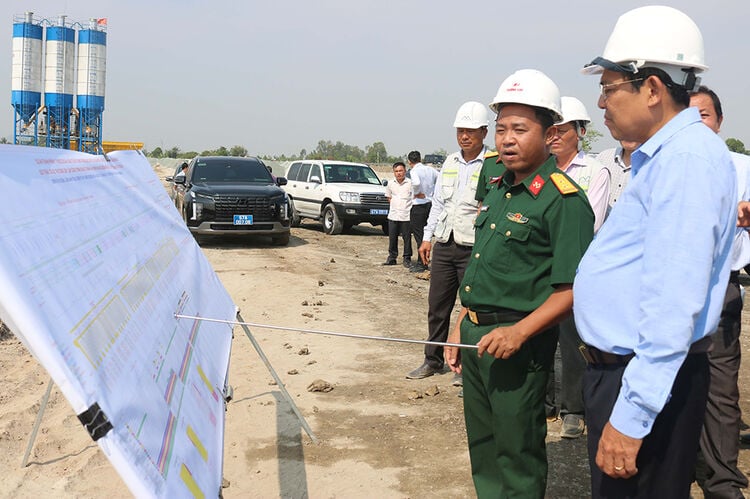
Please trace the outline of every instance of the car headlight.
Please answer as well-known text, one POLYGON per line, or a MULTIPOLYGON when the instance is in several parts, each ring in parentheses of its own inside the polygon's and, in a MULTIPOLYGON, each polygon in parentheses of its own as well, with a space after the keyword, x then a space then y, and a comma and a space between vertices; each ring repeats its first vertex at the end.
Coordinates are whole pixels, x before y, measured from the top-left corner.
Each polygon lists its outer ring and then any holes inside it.
POLYGON ((359 193, 355 192, 340 192, 339 194, 340 198, 343 202, 354 203, 360 203, 360 197, 359 193))

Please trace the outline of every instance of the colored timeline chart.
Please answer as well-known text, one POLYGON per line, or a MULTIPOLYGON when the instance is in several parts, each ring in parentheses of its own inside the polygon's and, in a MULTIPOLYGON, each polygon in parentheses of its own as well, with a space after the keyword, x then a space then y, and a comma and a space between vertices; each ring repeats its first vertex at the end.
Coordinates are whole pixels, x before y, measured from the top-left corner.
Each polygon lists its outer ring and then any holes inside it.
POLYGON ((137 497, 215 497, 219 494, 223 461, 224 406, 223 395, 231 341, 231 325, 173 318, 175 313, 231 320, 236 316, 235 306, 182 221, 148 162, 137 151, 119 151, 104 157, 63 150, 18 146, 0 146, 0 188, 5 195, 6 209, 0 212, 0 277, 6 288, 0 296, 0 318, 9 325, 50 373, 78 415, 88 410, 94 415, 91 427, 106 428, 106 419, 112 428, 96 441, 137 497))

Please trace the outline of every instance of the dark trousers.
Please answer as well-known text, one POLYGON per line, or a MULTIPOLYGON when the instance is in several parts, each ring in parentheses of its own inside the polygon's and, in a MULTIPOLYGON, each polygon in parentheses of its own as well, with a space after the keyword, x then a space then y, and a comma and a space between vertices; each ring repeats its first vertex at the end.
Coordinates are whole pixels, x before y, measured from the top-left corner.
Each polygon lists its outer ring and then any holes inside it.
POLYGON ((413 204, 410 213, 410 225, 412 234, 416 243, 416 247, 419 248, 423 240, 424 228, 426 224, 432 204, 430 203, 420 204, 419 205, 413 204))
POLYGON ((395 261, 398 255, 398 240, 399 236, 402 238, 404 247, 403 254, 404 259, 411 259, 412 255, 412 248, 410 230, 410 221, 398 221, 388 220, 389 238, 388 259, 395 261))
MULTIPOLYGON (((472 252, 472 246, 457 245, 452 236, 447 243, 436 242, 432 250, 430 283, 428 297, 428 341, 445 342, 449 333, 451 314, 455 304, 457 291, 462 280, 472 252)), ((443 346, 425 345, 425 362, 437 370, 443 366, 443 346)))
MULTIPOLYGON (((545 442, 547 428, 543 403, 544 393, 557 339, 557 328, 552 328, 537 335, 525 342, 517 353, 505 360, 485 354, 480 359, 474 350, 462 350, 464 412, 473 480, 478 498, 544 498, 548 469, 545 442)), ((461 322, 461 343, 476 344, 480 338, 501 324, 476 326, 466 318, 461 322)))
POLYGON ((690 486, 692 482, 698 444, 706 406, 709 380, 708 354, 704 353, 689 354, 678 372, 667 403, 657 417, 650 433, 644 438, 636 460, 638 474, 628 479, 614 479, 604 474, 597 466, 595 460, 599 442, 604 426, 608 421, 620 390, 625 365, 588 366, 583 378, 583 385, 588 431, 588 448, 593 498, 637 498, 682 499, 690 497, 690 486))
MULTIPOLYGON (((581 338, 578 334, 575 321, 572 315, 560 323, 560 359, 561 363, 560 370, 560 417, 565 417, 566 414, 575 414, 583 417, 583 373, 586 369, 586 362, 577 347, 581 344, 581 338)), ((551 382, 547 384, 547 398, 545 402, 546 410, 548 416, 556 412, 555 381, 556 373, 553 371, 550 377, 551 382)))
POLYGON ((718 328, 712 336, 712 350, 708 354, 711 379, 703 429, 700 439, 700 451, 696 473, 696 479, 703 490, 706 498, 739 498, 744 497, 740 489, 748 486, 748 480, 738 468, 737 463, 739 448, 739 429, 741 414, 739 402, 738 375, 741 357, 740 342, 740 334, 742 303, 738 281, 734 279, 729 282, 718 328))

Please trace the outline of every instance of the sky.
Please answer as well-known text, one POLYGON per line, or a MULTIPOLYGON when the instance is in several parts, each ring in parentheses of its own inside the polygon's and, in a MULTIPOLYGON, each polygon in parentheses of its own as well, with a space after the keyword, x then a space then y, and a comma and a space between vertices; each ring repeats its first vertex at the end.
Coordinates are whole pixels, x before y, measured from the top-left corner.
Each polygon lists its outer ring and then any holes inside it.
MULTIPOLYGON (((31 10, 36 18, 54 20, 61 14, 84 24, 90 18, 108 19, 106 93, 102 127, 104 140, 144 142, 147 149, 176 147, 195 151, 242 145, 253 155, 290 155, 313 150, 321 139, 362 147, 383 141, 389 154, 400 156, 415 148, 424 154, 443 149, 450 152, 458 149, 452 124, 458 107, 468 99, 490 104, 502 80, 520 68, 540 69, 556 82, 562 94, 576 96, 587 106, 594 128, 605 136, 593 144, 596 151, 614 145, 597 106, 598 76, 583 76, 579 68, 601 54, 619 14, 649 3, 626 0, 535 1, 353 0, 286 1, 132 0, 3 0, 0 10, 0 40, 5 40, 6 49, 0 52, 0 68, 5 68, 6 78, 0 78, 0 95, 6 95, 6 113, 0 113, 0 135, 12 140, 14 114, 10 102, 12 24, 15 16, 31 10)), ((750 61, 748 35, 750 4, 747 0, 662 0, 658 3, 675 7, 692 17, 703 33, 708 70, 702 80, 720 95, 725 115, 721 136, 739 138, 750 149, 750 61)), ((485 142, 494 147, 492 133, 485 142)))

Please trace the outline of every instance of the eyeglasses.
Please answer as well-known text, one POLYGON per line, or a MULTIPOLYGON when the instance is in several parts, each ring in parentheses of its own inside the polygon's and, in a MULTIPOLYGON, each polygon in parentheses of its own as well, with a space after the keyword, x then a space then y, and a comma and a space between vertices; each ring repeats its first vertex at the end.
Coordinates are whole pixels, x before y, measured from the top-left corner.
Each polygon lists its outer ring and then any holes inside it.
POLYGON ((617 89, 609 87, 616 87, 623 84, 627 83, 631 83, 641 81, 642 81, 646 78, 637 78, 635 79, 625 80, 612 83, 604 84, 600 84, 600 93, 602 98, 606 101, 613 91, 614 92, 617 89))

